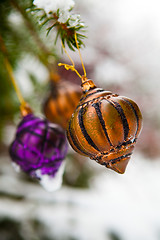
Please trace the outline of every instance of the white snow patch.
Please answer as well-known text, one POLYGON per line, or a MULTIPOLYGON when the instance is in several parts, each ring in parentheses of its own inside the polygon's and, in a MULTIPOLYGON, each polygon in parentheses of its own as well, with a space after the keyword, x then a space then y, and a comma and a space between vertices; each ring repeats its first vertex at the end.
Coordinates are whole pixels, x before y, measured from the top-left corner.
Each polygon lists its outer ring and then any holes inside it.
POLYGON ((59 9, 65 11, 67 11, 74 7, 74 3, 75 4, 73 0, 34 0, 33 3, 35 5, 39 8, 43 8, 44 9, 46 13, 52 12, 56 12, 59 9))
POLYGON ((63 161, 57 172, 54 177, 50 176, 46 174, 41 174, 41 170, 36 170, 36 172, 35 172, 38 178, 39 176, 40 180, 41 181, 39 181, 42 186, 43 186, 46 191, 50 192, 55 191, 59 189, 60 189, 60 188, 62 184, 62 179, 64 171, 65 165, 65 161, 63 161))

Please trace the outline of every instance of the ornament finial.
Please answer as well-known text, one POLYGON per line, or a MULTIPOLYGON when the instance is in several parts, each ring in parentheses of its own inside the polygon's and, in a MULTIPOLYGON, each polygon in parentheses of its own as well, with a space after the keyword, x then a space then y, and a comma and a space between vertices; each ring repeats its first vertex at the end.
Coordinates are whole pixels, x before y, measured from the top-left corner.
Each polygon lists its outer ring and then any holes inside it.
POLYGON ((86 76, 82 76, 81 80, 82 78, 82 82, 81 86, 83 90, 83 92, 86 92, 90 90, 91 89, 97 88, 96 87, 96 86, 91 79, 87 79, 87 77, 86 76))
POLYGON ((124 173, 128 163, 130 159, 130 157, 127 158, 121 161, 117 162, 113 164, 112 163, 108 164, 108 166, 107 167, 117 172, 118 173, 123 174, 124 173))

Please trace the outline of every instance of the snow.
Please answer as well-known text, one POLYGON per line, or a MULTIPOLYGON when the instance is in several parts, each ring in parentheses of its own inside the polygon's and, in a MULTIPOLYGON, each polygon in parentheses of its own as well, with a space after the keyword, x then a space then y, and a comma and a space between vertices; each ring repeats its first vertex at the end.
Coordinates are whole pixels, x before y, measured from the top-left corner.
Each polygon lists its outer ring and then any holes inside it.
POLYGON ((45 9, 43 10, 47 13, 53 12, 57 12, 58 9, 65 11, 68 11, 73 8, 75 3, 74 2, 73 0, 34 0, 33 3, 35 5, 39 8, 45 9))
POLYGON ((39 183, 43 186, 46 191, 51 192, 55 191, 61 188, 62 184, 62 180, 65 166, 65 162, 63 161, 57 172, 54 177, 44 174, 45 175, 41 174, 41 170, 36 170, 35 172, 36 176, 40 178, 39 183))
POLYGON ((69 11, 64 10, 60 10, 58 21, 58 22, 62 23, 66 23, 67 21, 70 17, 69 11))
POLYGON ((81 21, 80 23, 81 18, 80 20, 80 15, 78 14, 72 14, 70 17, 69 22, 69 26, 72 27, 77 27, 75 26, 79 23, 81 26, 85 26, 84 25, 81 21))
POLYGON ((5 164, 9 164, 9 159, 3 156, 4 164, 1 165, 2 172, 0 184, 0 191, 24 196, 25 200, 18 202, 3 198, 0 199, 0 216, 9 216, 13 218, 21 220, 22 223, 28 219, 38 219, 46 225, 50 236, 55 236, 56 239, 66 239, 70 237, 80 240, 109 240, 108 234, 112 232, 116 233, 122 240, 159 240, 160 222, 160 205, 159 207, 160 197, 159 185, 160 179, 160 158, 154 161, 145 158, 137 152, 132 157, 128 165, 125 175, 120 175, 88 159, 89 168, 97 169, 97 174, 91 180, 89 189, 81 189, 71 188, 64 186, 56 192, 50 193, 44 191, 40 185, 31 184, 17 178, 17 173, 14 173, 12 167, 5 164))

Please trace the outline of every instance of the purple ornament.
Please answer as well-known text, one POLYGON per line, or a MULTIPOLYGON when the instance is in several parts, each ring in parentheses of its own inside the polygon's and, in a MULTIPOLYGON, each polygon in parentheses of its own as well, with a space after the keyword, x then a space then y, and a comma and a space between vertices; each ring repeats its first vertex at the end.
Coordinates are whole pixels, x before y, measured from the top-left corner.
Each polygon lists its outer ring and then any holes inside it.
POLYGON ((31 176, 41 180, 41 176, 47 175, 52 178, 55 176, 63 161, 67 153, 68 143, 67 145, 66 137, 64 132, 59 125, 50 123, 48 121, 35 116, 33 114, 29 114, 24 117, 18 126, 15 138, 11 145, 9 150, 12 161, 17 164, 20 168, 22 170, 31 176))

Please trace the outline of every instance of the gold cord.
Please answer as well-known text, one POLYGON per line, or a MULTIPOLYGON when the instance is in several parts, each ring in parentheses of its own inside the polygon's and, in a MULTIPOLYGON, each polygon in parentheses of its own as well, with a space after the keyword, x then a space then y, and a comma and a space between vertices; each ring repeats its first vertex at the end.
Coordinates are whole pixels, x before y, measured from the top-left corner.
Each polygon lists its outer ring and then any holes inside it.
POLYGON ((82 66, 84 72, 84 76, 82 77, 86 78, 86 72, 82 58, 82 57, 79 47, 77 39, 77 35, 75 31, 75 40, 76 44, 79 54, 82 66))
POLYGON ((66 64, 64 63, 58 63, 58 66, 64 66, 66 70, 70 70, 75 72, 81 79, 82 77, 79 73, 75 68, 73 65, 66 64))
POLYGON ((4 63, 7 71, 12 83, 18 98, 20 103, 20 109, 23 116, 28 115, 26 114, 32 112, 27 103, 25 102, 20 90, 16 82, 13 72, 12 68, 7 56, 7 51, 3 40, 1 36, 0 37, 0 44, 1 50, 4 56, 4 63))
POLYGON ((70 60, 72 64, 73 68, 75 66, 74 62, 70 55, 68 53, 61 39, 61 42, 63 49, 65 52, 67 56, 70 60))
POLYGON ((76 44, 79 54, 82 66, 84 73, 84 74, 82 77, 76 69, 75 70, 75 66, 74 62, 68 53, 62 41, 61 40, 62 46, 66 54, 70 60, 72 64, 72 65, 67 64, 63 63, 59 63, 58 66, 64 66, 66 70, 69 70, 74 71, 81 79, 83 83, 84 79, 86 79, 86 72, 82 58, 78 44, 76 32, 75 33, 75 40, 76 44))
POLYGON ((14 77, 12 68, 7 58, 5 57, 4 61, 5 65, 6 68, 9 76, 11 80, 13 85, 18 98, 20 103, 22 104, 20 105, 25 105, 25 102, 21 93, 17 85, 14 77))

